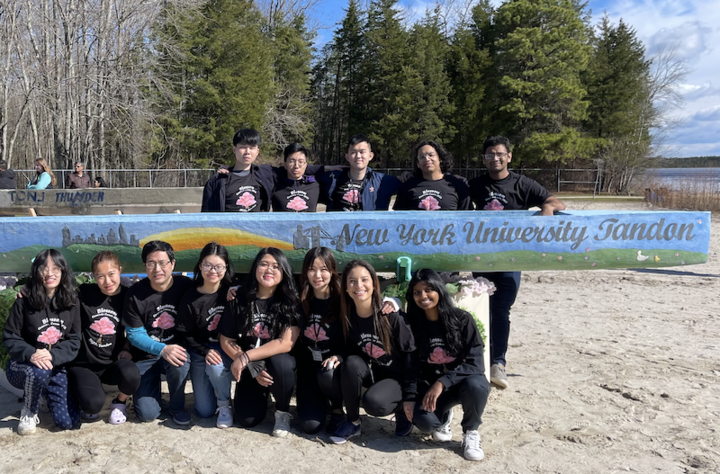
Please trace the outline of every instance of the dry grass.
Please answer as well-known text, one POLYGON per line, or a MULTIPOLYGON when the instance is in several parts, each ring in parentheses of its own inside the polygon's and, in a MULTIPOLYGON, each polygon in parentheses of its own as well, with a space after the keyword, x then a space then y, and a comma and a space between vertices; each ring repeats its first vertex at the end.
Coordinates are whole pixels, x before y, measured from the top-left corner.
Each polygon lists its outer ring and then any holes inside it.
POLYGON ((694 210, 720 212, 720 182, 714 176, 710 168, 706 174, 696 175, 691 178, 676 180, 670 183, 661 180, 655 177, 649 177, 645 183, 645 199, 650 205, 661 208, 684 210, 694 210))

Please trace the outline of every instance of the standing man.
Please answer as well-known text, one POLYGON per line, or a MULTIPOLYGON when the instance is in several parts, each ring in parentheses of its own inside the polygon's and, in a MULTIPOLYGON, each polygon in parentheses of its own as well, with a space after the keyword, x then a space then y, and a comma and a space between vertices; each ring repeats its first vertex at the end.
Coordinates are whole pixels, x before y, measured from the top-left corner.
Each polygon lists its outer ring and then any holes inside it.
MULTIPOLYGON (((489 173, 470 180, 471 197, 476 209, 493 211, 510 210, 526 210, 532 207, 541 207, 540 215, 551 216, 557 211, 565 210, 565 205, 534 180, 507 170, 512 158, 510 141, 501 135, 488 138, 483 145, 483 161, 489 173)), ((508 388, 506 369, 506 356, 510 327, 510 310, 515 301, 519 288, 521 272, 478 273, 474 272, 473 277, 481 276, 495 283, 496 291, 490 298, 490 318, 491 382, 502 389, 508 388)))
POLYGON ((0 160, 0 189, 16 189, 15 174, 13 170, 8 169, 6 160, 0 160))
POLYGON ((327 203, 327 211, 359 211, 388 210, 391 198, 400 188, 401 182, 395 177, 372 171, 368 165, 374 156, 369 141, 365 135, 360 134, 352 136, 348 143, 348 151, 345 156, 350 168, 326 173, 319 178, 323 187, 322 194, 327 203))
POLYGON ((79 161, 75 163, 75 171, 67 176, 66 183, 66 189, 73 189, 88 188, 92 187, 90 176, 86 173, 84 173, 84 163, 79 161))
POLYGON ((157 419, 160 414, 161 390, 161 375, 165 373, 170 396, 169 411, 175 424, 184 425, 190 424, 190 415, 185 408, 185 386, 190 364, 187 352, 176 340, 175 329, 178 305, 182 296, 192 285, 192 280, 184 276, 173 276, 172 272, 175 267, 174 250, 169 243, 157 240, 148 242, 142 249, 142 258, 148 276, 128 289, 123 310, 123 323, 126 328, 127 336, 132 346, 132 360, 136 361, 141 377, 140 385, 133 397, 134 412, 140 421, 147 422, 157 419))
POLYGON ((320 191, 320 187, 314 176, 305 175, 308 165, 308 150, 302 145, 298 143, 293 143, 284 148, 284 172, 276 171, 278 178, 271 200, 273 212, 316 212, 320 191))

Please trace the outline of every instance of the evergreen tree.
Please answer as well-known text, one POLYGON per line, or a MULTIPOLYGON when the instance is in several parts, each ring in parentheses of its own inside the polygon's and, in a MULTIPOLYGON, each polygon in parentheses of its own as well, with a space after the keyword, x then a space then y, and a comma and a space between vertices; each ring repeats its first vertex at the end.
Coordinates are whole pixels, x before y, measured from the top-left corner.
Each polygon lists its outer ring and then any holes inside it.
POLYGON ((494 66, 500 75, 497 105, 499 122, 516 144, 515 156, 524 166, 541 160, 565 162, 574 158, 591 156, 595 141, 583 136, 579 127, 587 115, 586 92, 579 75, 587 66, 591 50, 583 16, 578 5, 570 0, 509 0, 498 8, 494 18, 496 31, 494 66))

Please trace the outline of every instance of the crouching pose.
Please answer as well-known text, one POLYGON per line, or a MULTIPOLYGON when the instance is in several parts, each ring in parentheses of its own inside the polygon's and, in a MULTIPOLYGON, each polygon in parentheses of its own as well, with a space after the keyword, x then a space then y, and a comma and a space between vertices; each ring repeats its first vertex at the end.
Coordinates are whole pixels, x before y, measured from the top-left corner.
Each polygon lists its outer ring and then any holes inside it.
POLYGON ((45 395, 55 425, 61 429, 70 429, 80 424, 80 412, 69 394, 66 365, 76 357, 80 344, 80 316, 74 276, 64 256, 54 249, 40 251, 33 262, 25 296, 17 299, 14 303, 3 331, 3 343, 10 357, 6 370, 7 378, 11 385, 24 391, 24 402, 18 427, 18 435, 33 434, 39 421, 38 415, 40 398, 45 395))
POLYGON ((220 325, 220 341, 223 351, 233 360, 231 371, 237 381, 234 400, 235 420, 244 427, 253 427, 262 422, 266 416, 269 392, 273 394, 276 404, 274 436, 286 437, 290 430, 290 418, 289 407, 295 384, 296 362, 290 352, 299 334, 298 324, 300 309, 290 265, 284 254, 276 248, 269 247, 261 250, 256 257, 244 284, 238 291, 235 299, 227 303, 220 325))
POLYGON ((408 313, 418 349, 422 373, 412 421, 422 432, 433 433, 434 438, 440 441, 450 441, 452 437, 450 426, 453 416, 453 406, 460 404, 463 410, 463 418, 461 422, 463 433, 462 443, 466 460, 481 461, 483 457, 478 430, 491 387, 484 374, 483 351, 484 346, 473 317, 467 312, 454 307, 441 277, 433 270, 421 269, 411 279, 407 293, 408 313))
POLYGON ((396 435, 405 436, 412 430, 412 420, 417 392, 417 381, 419 373, 416 348, 412 333, 402 313, 382 314, 378 279, 374 269, 367 261, 353 260, 346 265, 342 277, 342 291, 344 311, 343 326, 347 335, 350 354, 341 366, 341 382, 343 397, 347 411, 347 421, 342 423, 331 438, 335 444, 344 444, 349 439, 360 434, 360 404, 361 398, 366 412, 373 416, 385 416, 396 413, 396 435), (362 387, 369 387, 363 396, 362 387))

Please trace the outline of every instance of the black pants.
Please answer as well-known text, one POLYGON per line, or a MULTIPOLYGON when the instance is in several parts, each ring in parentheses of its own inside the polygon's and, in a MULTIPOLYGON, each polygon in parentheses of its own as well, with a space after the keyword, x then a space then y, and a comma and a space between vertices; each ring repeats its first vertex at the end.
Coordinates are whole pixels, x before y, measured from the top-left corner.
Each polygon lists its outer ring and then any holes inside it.
POLYGON ((490 298, 490 324, 489 335, 491 358, 491 364, 501 363, 505 367, 510 330, 510 310, 516 299, 519 289, 521 277, 521 272, 511 272, 481 273, 473 272, 473 278, 483 277, 494 283, 496 287, 496 291, 490 298))
POLYGON ((294 357, 288 353, 283 353, 265 359, 266 370, 273 379, 273 384, 268 387, 263 387, 253 378, 247 370, 242 372, 241 379, 236 385, 234 401, 235 413, 235 420, 244 427, 253 427, 261 423, 266 417, 269 392, 273 394, 276 404, 276 410, 288 412, 295 383, 296 362, 294 357))
POLYGON ((98 414, 104 406, 106 395, 101 384, 116 385, 122 394, 131 395, 136 391, 140 384, 141 376, 135 363, 127 359, 120 359, 107 366, 75 366, 67 369, 70 393, 75 397, 81 410, 89 414, 98 414))
POLYGON ((490 391, 490 385, 484 375, 474 375, 466 378, 461 382, 444 390, 436 402, 436 409, 433 413, 425 411, 422 406, 422 400, 431 385, 422 380, 418 385, 418 392, 413 417, 413 422, 420 431, 428 433, 438 430, 445 420, 448 412, 456 405, 461 404, 463 411, 463 418, 461 422, 463 432, 477 430, 481 422, 481 417, 484 411, 490 391))
POLYGON ((320 431, 331 409, 342 409, 343 397, 341 385, 340 367, 336 370, 327 370, 315 364, 298 368, 297 411, 303 430, 309 434, 314 434, 320 431))
POLYGON ((369 388, 362 397, 362 403, 365 410, 369 415, 381 417, 396 412, 401 406, 403 399, 402 389, 399 381, 391 377, 389 373, 377 367, 372 371, 376 381, 373 384, 368 364, 359 356, 352 355, 348 357, 341 365, 341 383, 343 398, 347 411, 347 417, 349 421, 358 421, 362 389, 363 385, 369 388))

